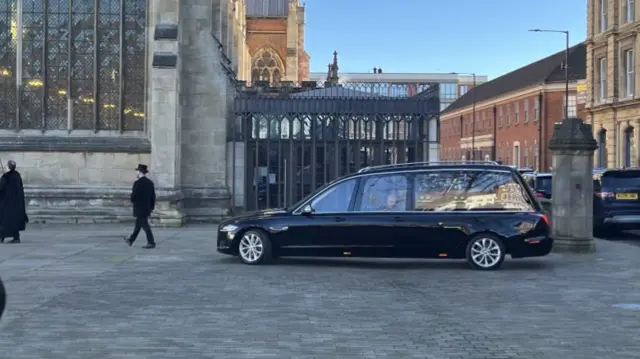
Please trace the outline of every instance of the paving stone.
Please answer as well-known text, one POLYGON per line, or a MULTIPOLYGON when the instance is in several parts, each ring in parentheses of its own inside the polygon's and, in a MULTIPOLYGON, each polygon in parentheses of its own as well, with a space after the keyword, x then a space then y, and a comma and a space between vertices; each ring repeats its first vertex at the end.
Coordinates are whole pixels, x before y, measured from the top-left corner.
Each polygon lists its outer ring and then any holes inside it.
POLYGON ((0 323, 0 357, 16 359, 141 358, 274 358, 281 359, 378 358, 465 359, 540 358, 637 358, 640 351, 640 312, 630 304, 640 304, 640 247, 618 242, 598 240, 598 252, 590 255, 553 255, 540 259, 507 260, 502 271, 481 272, 468 269, 464 261, 436 260, 285 259, 269 266, 249 266, 215 252, 215 226, 194 225, 179 229, 155 229, 157 249, 143 250, 144 235, 130 248, 120 239, 131 230, 127 226, 32 226, 23 234, 23 244, 0 244, 0 273, 9 293, 7 310, 0 323))

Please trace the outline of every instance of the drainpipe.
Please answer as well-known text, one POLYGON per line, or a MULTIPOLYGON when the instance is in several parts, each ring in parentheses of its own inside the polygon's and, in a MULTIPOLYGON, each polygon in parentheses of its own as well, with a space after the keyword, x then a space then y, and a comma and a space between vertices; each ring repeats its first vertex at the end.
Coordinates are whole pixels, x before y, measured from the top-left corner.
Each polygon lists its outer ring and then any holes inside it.
POLYGON ((492 158, 494 161, 497 160, 497 107, 498 106, 494 105, 492 110, 493 112, 493 135, 492 154, 492 158))
POLYGON ((546 119, 546 107, 544 103, 544 96, 542 90, 538 95, 539 115, 537 127, 538 135, 538 159, 539 171, 545 172, 547 171, 542 169, 544 169, 545 160, 544 155, 546 152, 543 146, 543 128, 542 124, 546 119))

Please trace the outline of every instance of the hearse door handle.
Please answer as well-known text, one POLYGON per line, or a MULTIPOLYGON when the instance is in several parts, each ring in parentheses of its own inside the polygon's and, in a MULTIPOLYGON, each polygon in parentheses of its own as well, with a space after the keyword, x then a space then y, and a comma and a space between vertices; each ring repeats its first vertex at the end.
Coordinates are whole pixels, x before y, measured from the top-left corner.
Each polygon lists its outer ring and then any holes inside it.
POLYGON ((404 218, 403 218, 399 216, 395 216, 397 217, 393 217, 394 221, 399 222, 403 222, 405 221, 404 218))
POLYGON ((342 217, 336 217, 335 220, 335 222, 342 222, 346 221, 346 218, 342 217))

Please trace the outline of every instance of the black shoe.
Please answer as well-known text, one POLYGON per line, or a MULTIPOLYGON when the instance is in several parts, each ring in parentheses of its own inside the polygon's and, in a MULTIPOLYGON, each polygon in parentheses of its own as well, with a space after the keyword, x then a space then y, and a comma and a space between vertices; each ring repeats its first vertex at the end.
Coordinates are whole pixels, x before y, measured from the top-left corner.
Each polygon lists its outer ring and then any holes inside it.
POLYGON ((12 240, 6 243, 21 243, 20 239, 16 239, 12 240))
POLYGON ((133 243, 128 237, 124 237, 123 239, 125 242, 126 243, 130 246, 132 246, 133 243))
POLYGON ((0 243, 4 243, 4 239, 6 238, 0 238, 0 243))
POLYGON ((155 243, 151 244, 147 243, 149 244, 147 244, 141 248, 148 249, 152 249, 156 247, 156 244, 155 243))

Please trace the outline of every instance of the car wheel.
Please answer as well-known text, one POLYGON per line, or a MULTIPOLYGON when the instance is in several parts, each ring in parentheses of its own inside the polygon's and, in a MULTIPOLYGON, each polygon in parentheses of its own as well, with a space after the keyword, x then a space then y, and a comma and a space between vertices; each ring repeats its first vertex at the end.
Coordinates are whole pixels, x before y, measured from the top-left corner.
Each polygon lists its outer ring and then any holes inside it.
POLYGON ((504 260, 506 254, 504 245, 498 237, 488 234, 482 234, 473 238, 468 244, 466 250, 466 258, 469 264, 474 268, 480 270, 492 270, 500 268, 504 260))
POLYGON ((250 264, 252 265, 265 263, 272 259, 271 255, 272 251, 272 246, 270 240, 265 232, 258 230, 249 230, 243 234, 238 244, 238 253, 242 261, 246 264, 250 264))

